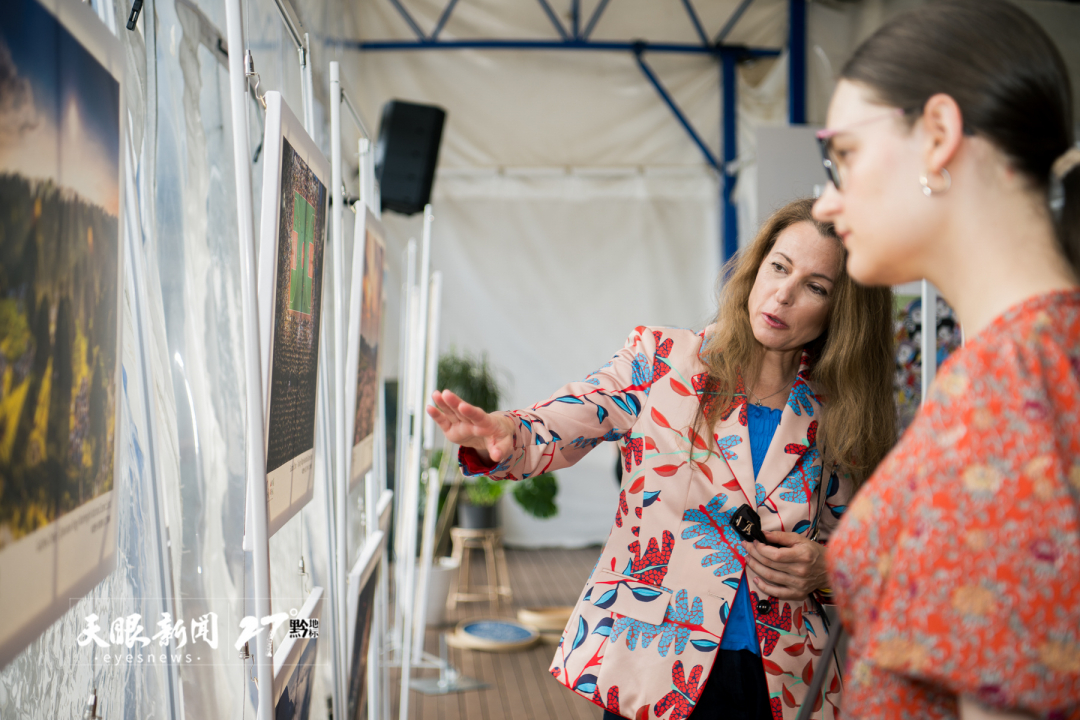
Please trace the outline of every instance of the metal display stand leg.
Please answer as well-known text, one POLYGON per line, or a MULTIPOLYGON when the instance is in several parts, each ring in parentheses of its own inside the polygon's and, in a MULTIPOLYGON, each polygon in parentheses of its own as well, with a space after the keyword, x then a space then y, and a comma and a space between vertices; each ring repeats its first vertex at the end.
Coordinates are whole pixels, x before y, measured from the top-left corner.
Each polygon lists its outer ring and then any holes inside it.
POLYGON ((435 522, 440 476, 436 473, 430 473, 419 565, 417 561, 417 533, 421 498, 419 491, 425 451, 430 449, 433 424, 425 421, 428 394, 434 389, 437 360, 439 273, 430 273, 430 251, 433 215, 430 205, 425 208, 425 219, 419 267, 416 269, 416 242, 411 240, 408 247, 404 295, 407 321, 403 343, 398 439, 400 474, 395 545, 395 624, 393 634, 394 666, 401 668, 399 717, 403 720, 409 717, 409 690, 427 686, 429 678, 412 681, 412 669, 417 668, 440 669, 440 681, 446 693, 477 687, 475 679, 461 678, 446 658, 445 641, 441 658, 423 651, 426 608, 426 588, 433 558, 435 522))
POLYGON ((921 283, 921 303, 922 325, 920 354, 922 367, 921 382, 922 395, 920 404, 924 404, 927 400, 931 386, 936 376, 937 364, 937 288, 924 279, 921 283))
POLYGON ((439 677, 418 679, 411 682, 409 687, 426 695, 443 695, 458 692, 488 688, 489 684, 471 678, 463 677, 450 664, 448 658, 448 646, 445 633, 440 633, 440 656, 437 660, 440 671, 439 677))
MULTIPOLYGON (((263 433, 264 411, 255 271, 256 267, 247 114, 248 85, 243 64, 244 45, 240 0, 226 0, 226 17, 228 44, 234 50, 229 56, 230 99, 239 232, 242 320, 245 343, 244 357, 247 371, 245 379, 246 405, 245 451, 246 457, 247 489, 252 509, 252 527, 247 529, 253 537, 253 565, 254 587, 252 593, 256 615, 261 618, 270 615, 270 587, 265 452, 263 433)), ((258 683, 258 716, 260 720, 270 720, 273 714, 273 669, 267 632, 256 635, 257 651, 255 655, 258 683)))

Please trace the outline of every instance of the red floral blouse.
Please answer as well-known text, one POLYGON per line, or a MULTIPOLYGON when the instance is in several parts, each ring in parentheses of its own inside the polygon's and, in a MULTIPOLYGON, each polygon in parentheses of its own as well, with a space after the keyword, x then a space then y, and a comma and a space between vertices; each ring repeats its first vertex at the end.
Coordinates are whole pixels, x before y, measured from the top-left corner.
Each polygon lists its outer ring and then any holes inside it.
POLYGON ((1047 718, 1080 718, 1080 289, 1037 296, 1007 311, 944 363, 924 407, 902 439, 851 504, 829 544, 829 563, 843 623, 852 633, 842 710, 853 718, 955 718, 960 695, 967 695, 989 706, 1022 709, 1047 718))

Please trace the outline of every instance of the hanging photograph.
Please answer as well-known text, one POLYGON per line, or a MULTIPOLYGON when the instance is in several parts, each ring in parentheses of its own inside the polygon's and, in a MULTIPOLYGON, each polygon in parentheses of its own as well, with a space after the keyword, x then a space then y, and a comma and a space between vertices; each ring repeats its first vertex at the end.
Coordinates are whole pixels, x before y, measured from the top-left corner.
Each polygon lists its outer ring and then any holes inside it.
POLYGON ((358 215, 354 249, 353 278, 362 277, 361 283, 353 283, 349 318, 358 318, 350 323, 349 338, 348 376, 356 379, 350 483, 351 490, 373 465, 374 435, 377 414, 377 401, 381 371, 380 356, 380 343, 384 302, 385 254, 386 243, 383 227, 368 208, 362 218, 358 215))
POLYGON ((358 559, 349 575, 348 620, 349 625, 350 651, 347 719, 352 720, 365 720, 368 690, 368 656, 373 630, 373 613, 380 574, 379 563, 382 556, 384 533, 376 530, 366 540, 358 559))
POLYGON ((311 716, 311 711, 323 594, 323 588, 315 587, 297 615, 289 618, 286 639, 274 653, 274 720, 306 720, 311 716))
POLYGON ((323 256, 327 232, 329 168, 325 158, 277 92, 266 92, 265 150, 259 260, 260 332, 263 376, 267 383, 265 393, 265 424, 268 519, 268 531, 271 535, 312 498, 320 322, 323 280, 323 256))
POLYGON ((69 0, 44 6, 36 0, 5 0, 0 6, 0 618, 0 668, 6 664, 114 569, 116 556, 115 491, 120 354, 119 319, 121 296, 121 54, 116 40, 87 5, 69 0))
MULTIPOLYGON (((924 315, 922 306, 921 283, 915 282, 894 288, 894 332, 896 355, 894 390, 896 394, 898 430, 901 434, 913 421, 922 401, 922 354, 921 350, 924 315)), ((937 297, 934 315, 936 338, 936 368, 940 366, 962 343, 962 335, 959 323, 952 309, 943 298, 937 297)))

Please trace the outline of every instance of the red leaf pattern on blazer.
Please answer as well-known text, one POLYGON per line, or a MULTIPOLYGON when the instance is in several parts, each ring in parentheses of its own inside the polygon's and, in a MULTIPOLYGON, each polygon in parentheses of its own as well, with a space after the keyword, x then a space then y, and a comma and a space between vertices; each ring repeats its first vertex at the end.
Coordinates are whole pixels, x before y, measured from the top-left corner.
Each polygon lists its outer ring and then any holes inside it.
POLYGON ((684 670, 682 661, 675 661, 672 672, 672 690, 665 695, 653 708, 655 714, 659 717, 672 710, 671 714, 667 720, 685 720, 691 713, 705 685, 698 686, 704 666, 695 666, 688 677, 684 677, 684 670))
POLYGON ((655 537, 649 539, 644 555, 641 554, 641 545, 638 539, 627 546, 634 556, 631 560, 631 575, 642 582, 657 586, 661 586, 668 570, 668 565, 675 542, 674 535, 669 531, 664 530, 662 537, 662 545, 659 547, 655 537))

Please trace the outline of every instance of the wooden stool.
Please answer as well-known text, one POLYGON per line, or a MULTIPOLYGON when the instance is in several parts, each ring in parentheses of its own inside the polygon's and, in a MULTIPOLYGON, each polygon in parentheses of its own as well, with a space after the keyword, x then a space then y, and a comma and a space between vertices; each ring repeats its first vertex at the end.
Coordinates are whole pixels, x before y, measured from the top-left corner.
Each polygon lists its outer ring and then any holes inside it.
POLYGON ((452 585, 447 601, 447 609, 453 611, 459 602, 489 602, 494 609, 499 607, 501 599, 512 600, 512 594, 502 541, 503 532, 500 528, 484 529, 466 529, 455 527, 450 530, 452 542, 452 557, 459 561, 459 568, 457 576, 451 580, 452 585), (471 586, 470 581, 470 555, 472 550, 482 550, 485 555, 488 584, 483 586, 471 586))

